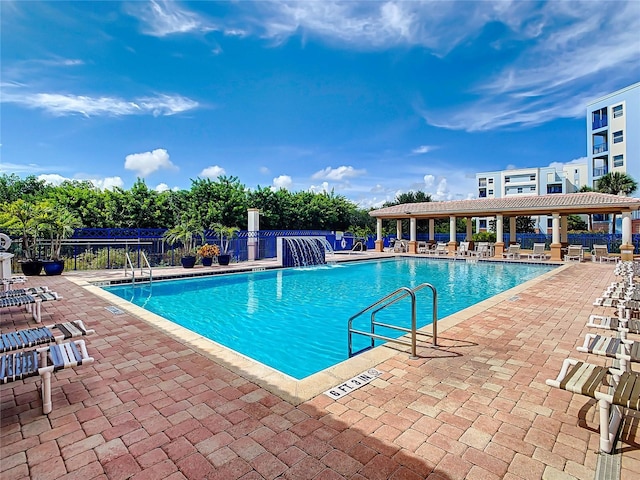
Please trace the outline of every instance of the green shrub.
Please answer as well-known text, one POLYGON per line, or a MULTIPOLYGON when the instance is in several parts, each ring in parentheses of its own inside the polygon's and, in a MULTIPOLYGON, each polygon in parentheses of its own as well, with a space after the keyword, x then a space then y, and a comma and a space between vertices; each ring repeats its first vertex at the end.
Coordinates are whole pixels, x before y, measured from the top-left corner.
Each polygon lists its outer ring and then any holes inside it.
POLYGON ((496 242, 496 236, 495 232, 485 231, 481 232, 478 232, 474 234, 473 233, 472 240, 475 242, 496 242))

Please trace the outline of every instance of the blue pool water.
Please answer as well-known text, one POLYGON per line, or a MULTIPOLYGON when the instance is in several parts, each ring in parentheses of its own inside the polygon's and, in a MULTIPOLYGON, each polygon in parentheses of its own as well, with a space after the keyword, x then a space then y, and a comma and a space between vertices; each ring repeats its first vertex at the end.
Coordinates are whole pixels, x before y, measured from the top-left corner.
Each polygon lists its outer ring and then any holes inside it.
MULTIPOLYGON (((283 269, 241 274, 221 275, 203 278, 157 282, 150 285, 105 287, 107 291, 295 378, 300 379, 343 361, 348 357, 347 324, 351 316, 402 286, 414 287, 425 282, 433 283, 438 293, 438 317, 442 318, 515 286, 554 268, 548 265, 511 264, 499 262, 468 263, 414 258, 356 262, 301 269, 283 269)), ((380 321, 410 327, 410 302, 406 301, 384 310, 376 318, 380 321)), ((432 298, 429 288, 418 291, 418 327, 431 324, 432 298)), ((368 331, 369 316, 365 315, 353 326, 368 331)), ((354 349, 366 347, 368 341, 361 337, 354 340, 354 349)))

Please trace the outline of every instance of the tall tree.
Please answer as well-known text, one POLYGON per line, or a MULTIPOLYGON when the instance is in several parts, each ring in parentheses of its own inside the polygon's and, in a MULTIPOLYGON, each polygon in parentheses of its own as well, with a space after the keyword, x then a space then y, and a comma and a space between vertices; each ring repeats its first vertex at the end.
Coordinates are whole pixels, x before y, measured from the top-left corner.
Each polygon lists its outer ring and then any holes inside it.
MULTIPOLYGON (((637 182, 627 174, 619 172, 609 172, 599 179, 597 184, 598 192, 616 195, 622 194, 629 195, 635 192, 638 186, 637 182)), ((615 212, 612 216, 612 233, 615 234, 615 224, 616 216, 615 212)))

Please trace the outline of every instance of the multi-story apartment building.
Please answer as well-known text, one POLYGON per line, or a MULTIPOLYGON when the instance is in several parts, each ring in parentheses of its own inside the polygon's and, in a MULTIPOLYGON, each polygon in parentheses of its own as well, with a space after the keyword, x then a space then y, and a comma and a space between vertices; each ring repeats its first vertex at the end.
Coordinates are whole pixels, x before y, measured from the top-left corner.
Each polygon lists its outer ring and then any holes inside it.
MULTIPOLYGON (((597 182, 605 173, 618 171, 627 174, 640 183, 640 82, 594 100, 587 105, 587 162, 564 165, 561 171, 551 167, 519 169, 477 173, 478 198, 497 198, 516 195, 541 195, 576 192, 585 184, 597 190, 597 182)), ((536 228, 542 232, 549 231, 550 218, 540 217, 536 219, 536 228)), ((489 219, 477 219, 477 231, 487 230, 489 219)), ((640 189, 633 194, 640 197, 640 189)))
MULTIPOLYGON (((561 170, 553 167, 538 167, 477 173, 476 177, 478 188, 478 198, 498 198, 521 195, 541 195, 571 193, 577 192, 582 186, 587 184, 587 163, 574 163, 564 165, 561 170)), ((542 216, 534 218, 537 231, 546 232, 550 229, 550 217, 542 216)), ((488 230, 490 219, 479 218, 476 225, 477 231, 488 230)))
MULTIPOLYGON (((592 188, 597 189, 598 181, 602 176, 610 172, 620 172, 628 175, 640 183, 640 82, 599 98, 588 104, 586 117, 587 133, 588 183, 592 188)), ((594 227, 603 226, 598 222, 603 221, 606 227, 607 217, 599 215, 594 217, 594 227)), ((638 212, 635 212, 633 230, 637 231, 638 212)), ((632 196, 640 196, 640 191, 636 191, 632 196)))
MULTIPOLYGON (((637 181, 640 181, 640 82, 595 100, 587 105, 587 152, 589 176, 588 183, 592 188, 597 188, 598 179, 609 172, 621 172, 627 174, 637 181)), ((640 192, 636 192, 636 197, 640 192)))

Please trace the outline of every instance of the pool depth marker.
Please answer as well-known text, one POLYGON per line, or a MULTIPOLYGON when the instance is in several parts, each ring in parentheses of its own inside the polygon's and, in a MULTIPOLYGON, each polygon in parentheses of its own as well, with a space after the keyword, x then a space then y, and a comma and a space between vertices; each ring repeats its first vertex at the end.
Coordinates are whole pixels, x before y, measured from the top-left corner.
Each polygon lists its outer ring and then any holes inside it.
POLYGON ((350 379, 339 385, 324 392, 323 393, 331 398, 336 399, 336 400, 346 395, 352 391, 359 388, 364 385, 368 384, 376 378, 382 375, 382 372, 374 368, 370 368, 364 372, 350 379))

